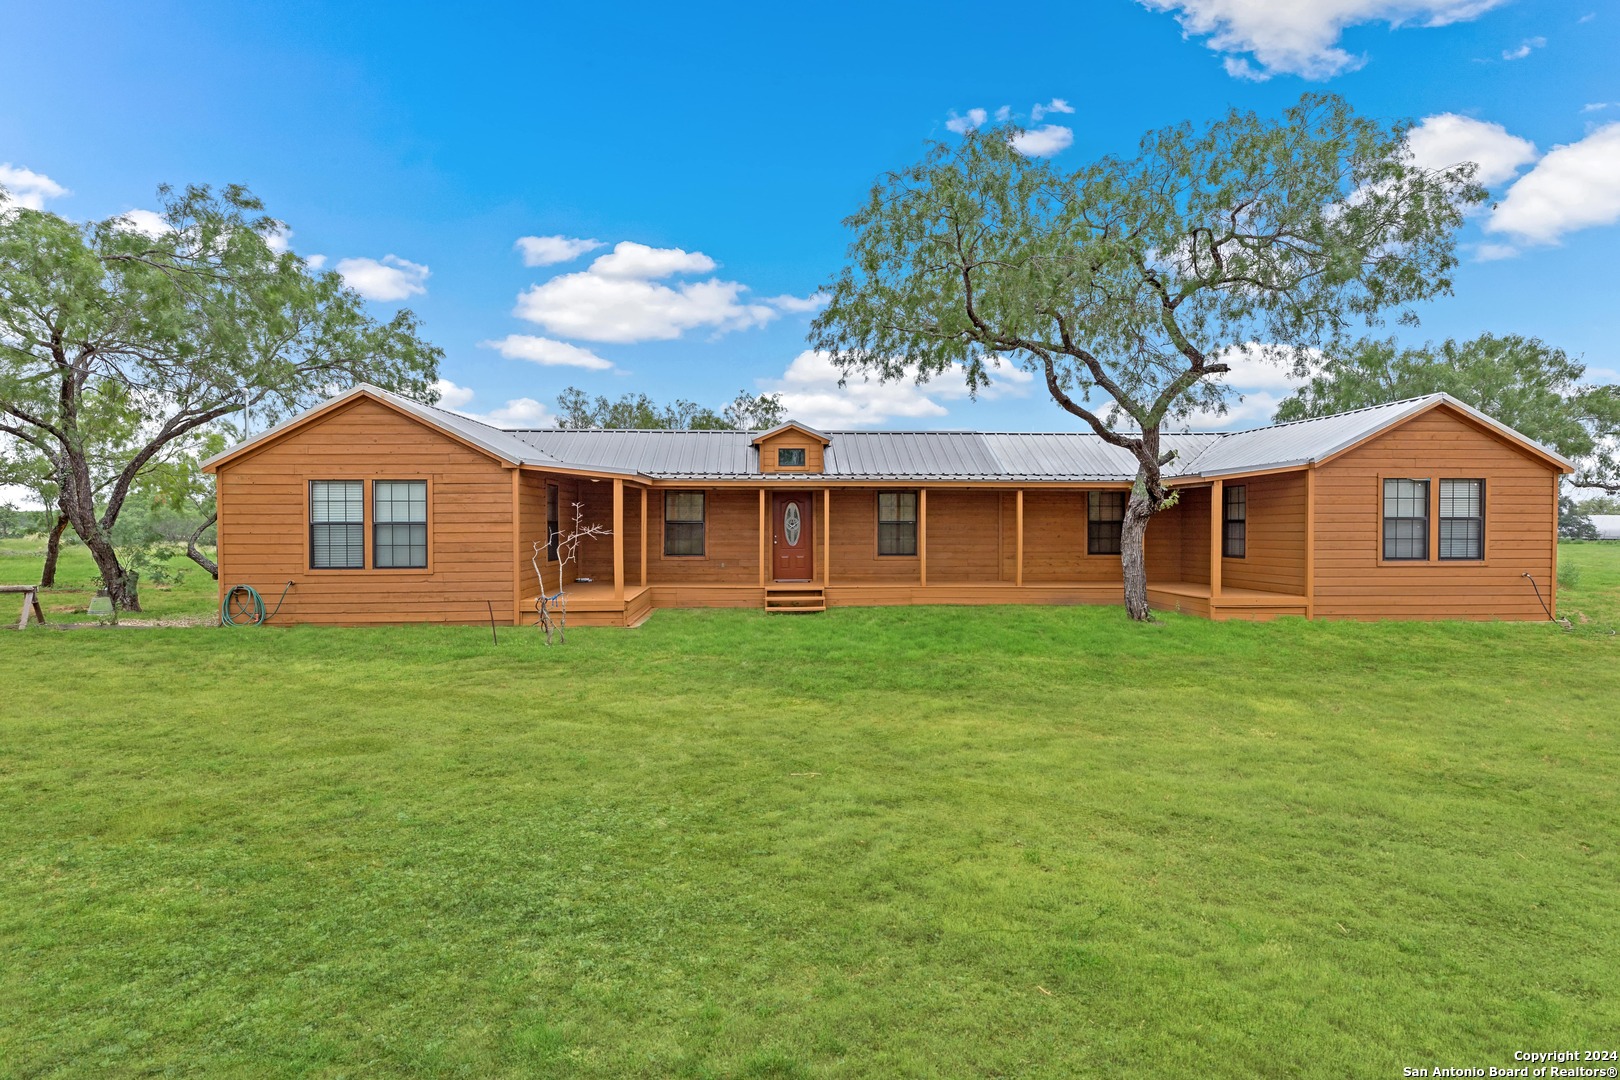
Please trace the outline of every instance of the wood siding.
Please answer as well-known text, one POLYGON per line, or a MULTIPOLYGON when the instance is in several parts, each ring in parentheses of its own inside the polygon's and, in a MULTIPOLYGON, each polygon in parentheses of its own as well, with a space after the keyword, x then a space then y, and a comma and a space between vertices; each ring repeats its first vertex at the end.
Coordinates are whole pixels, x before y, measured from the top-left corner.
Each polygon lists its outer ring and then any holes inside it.
MULTIPOLYGON (((732 488, 710 489, 694 486, 655 489, 649 493, 648 561, 650 582, 656 584, 717 584, 758 585, 760 561, 758 494, 757 490, 732 488), (701 556, 665 556, 664 551, 663 528, 664 491, 705 491, 705 554, 701 556)), ((822 565, 818 534, 817 566, 822 565)))
POLYGON ((1240 588, 1303 595, 1306 584, 1305 560, 1306 484, 1304 471, 1262 477, 1228 479, 1226 486, 1245 486, 1247 503, 1246 554, 1244 558, 1222 558, 1222 588, 1240 588))
POLYGON ((511 473, 494 459, 371 400, 361 398, 222 466, 217 477, 223 505, 218 531, 227 538, 220 573, 221 588, 250 584, 272 605, 288 581, 294 582, 275 620, 280 623, 488 622, 491 603, 498 622, 511 623, 514 576, 511 473), (312 570, 308 564, 309 482, 313 480, 362 480, 366 482, 366 570, 312 570), (372 570, 372 480, 423 479, 429 480, 429 567, 422 570, 372 570))
POLYGON ((821 473, 824 468, 824 445, 821 440, 810 434, 791 429, 760 443, 758 447, 760 472, 765 473, 821 473), (806 464, 801 467, 779 467, 777 450, 794 448, 805 449, 806 464))
MULTIPOLYGON (((1315 616, 1333 618, 1441 618, 1539 620, 1547 617, 1524 573, 1530 573, 1546 597, 1555 572, 1554 520, 1558 474, 1552 468, 1441 406, 1317 468, 1315 616), (1381 482, 1383 477, 1486 479, 1485 562, 1439 561, 1395 565, 1381 562, 1381 482)), ((1438 511, 1438 483, 1431 488, 1431 514, 1438 511)))

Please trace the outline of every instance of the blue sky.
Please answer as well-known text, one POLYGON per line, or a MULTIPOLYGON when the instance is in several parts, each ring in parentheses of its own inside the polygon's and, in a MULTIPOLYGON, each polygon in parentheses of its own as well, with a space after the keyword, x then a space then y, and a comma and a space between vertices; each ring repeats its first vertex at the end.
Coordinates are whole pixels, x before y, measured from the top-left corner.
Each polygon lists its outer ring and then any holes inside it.
MULTIPOLYGON (((407 303, 446 352, 447 403, 501 421, 540 425, 563 386, 723 403, 739 389, 784 391, 795 416, 829 426, 1068 430, 1076 425, 1032 386, 1011 381, 974 403, 954 384, 837 387, 804 342, 808 301, 839 266, 848 237, 841 225, 879 173, 917 158, 926 142, 999 107, 1041 134, 1032 147, 1073 168, 1099 153, 1129 153, 1144 131, 1181 120, 1206 121, 1234 105, 1274 113, 1309 88, 1336 91, 1367 115, 1423 121, 1421 151, 1439 163, 1478 158, 1499 205, 1469 224, 1455 296, 1428 305, 1413 338, 1531 333, 1580 355, 1602 378, 1618 377, 1620 171, 1620 10, 1609 0, 1339 0, 1283 4, 1260 0, 1095 0, 1061 5, 837 4, 258 5, 22 5, 8 14, 9 59, 0 68, 0 181, 22 198, 76 219, 151 209, 157 184, 246 182, 291 229, 292 249, 343 271, 383 315, 407 303)), ((1268 368, 1246 364, 1233 379, 1247 399, 1215 428, 1262 423, 1286 385, 1268 368)))

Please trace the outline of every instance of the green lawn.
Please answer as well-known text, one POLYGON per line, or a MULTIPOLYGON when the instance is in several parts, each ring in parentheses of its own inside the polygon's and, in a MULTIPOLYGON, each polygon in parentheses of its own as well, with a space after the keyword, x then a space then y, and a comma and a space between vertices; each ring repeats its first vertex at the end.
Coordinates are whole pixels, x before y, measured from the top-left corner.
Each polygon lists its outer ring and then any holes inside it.
POLYGON ((0 630, 0 1075, 153 1075, 748 1077, 842 1076, 1399 1077, 1402 1066, 1508 1066, 1515 1049, 1611 1048, 1620 1025, 1620 578, 1620 544, 1567 546, 1579 583, 1559 591, 1569 630, 1548 624, 1213 624, 1180 616, 1132 627, 1115 608, 843 609, 812 617, 661 611, 638 631, 582 630, 548 651, 533 632, 469 628, 0 630))

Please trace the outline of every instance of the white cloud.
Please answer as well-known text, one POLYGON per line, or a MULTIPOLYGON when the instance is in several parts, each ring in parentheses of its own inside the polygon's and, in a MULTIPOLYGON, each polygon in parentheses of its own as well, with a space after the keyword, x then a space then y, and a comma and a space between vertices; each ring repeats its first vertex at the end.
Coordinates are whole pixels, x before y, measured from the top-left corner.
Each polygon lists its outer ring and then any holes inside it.
POLYGON ((284 253, 290 249, 290 243, 293 232, 284 226, 275 226, 265 235, 265 241, 270 250, 277 254, 284 253))
POLYGON ((588 252, 604 246, 603 242, 593 239, 571 238, 560 235, 548 236, 526 236, 518 239, 514 246, 521 254, 524 265, 531 267, 551 265, 571 261, 588 252))
POLYGON ((957 134, 964 134, 984 125, 988 121, 989 115, 986 109, 980 108, 972 108, 964 115, 958 116, 953 109, 945 125, 947 129, 957 134))
POLYGON ((460 386, 449 380, 441 378, 434 382, 434 388, 439 395, 438 406, 451 411, 457 411, 471 402, 474 396, 474 391, 469 388, 460 386))
POLYGON ((1443 113, 1426 117, 1408 133, 1407 145, 1415 163, 1426 169, 1441 169, 1466 161, 1474 161, 1479 167, 1476 178, 1482 185, 1493 186, 1513 177, 1523 165, 1535 160, 1537 153, 1534 142, 1509 134, 1501 124, 1482 121, 1453 113, 1443 113))
POLYGON ((597 258, 590 266, 589 272, 598 276, 625 279, 658 279, 677 274, 706 273, 716 268, 715 260, 700 252, 690 252, 677 248, 655 248, 626 240, 616 245, 611 253, 597 258))
POLYGON ((1224 414, 1211 410, 1196 410, 1188 416, 1181 426, 1182 431, 1237 431, 1270 425, 1283 396, 1269 391, 1260 391, 1243 395, 1242 400, 1229 406, 1224 414))
POLYGON ((1037 104, 1032 107, 1030 115, 1031 122, 1038 123, 1048 114, 1072 114, 1075 110, 1064 98, 1053 98, 1048 104, 1037 104))
POLYGON ((1555 243, 1566 233, 1584 228, 1620 222, 1620 122, 1614 122, 1598 128, 1578 142, 1557 146, 1511 187, 1493 211, 1486 225, 1488 231, 1507 234, 1525 243, 1555 243))
POLYGON ((1519 47, 1509 50, 1502 50, 1502 59, 1508 61, 1518 60, 1528 57, 1532 51, 1545 46, 1547 42, 1545 37, 1538 37, 1526 38, 1519 47))
POLYGON ((481 346, 497 350, 504 358, 525 360, 544 366, 576 367, 591 370, 611 370, 614 364, 587 349, 564 342, 537 336, 512 334, 502 339, 480 342, 481 346))
POLYGON ((325 265, 327 261, 327 256, 323 254, 314 254, 304 258, 306 265, 312 270, 321 270, 325 265))
POLYGON ((438 406, 447 410, 496 427, 517 428, 556 427, 557 418, 544 403, 526 397, 508 400, 505 404, 485 413, 474 412, 468 408, 476 396, 473 390, 441 378, 433 385, 439 393, 438 406))
POLYGON ((1028 157, 1047 157, 1055 155, 1070 146, 1073 141, 1073 131, 1065 126, 1050 124, 1039 128, 1021 132, 1011 138, 1010 143, 1017 152, 1028 157))
POLYGON ((171 231, 171 227, 161 215, 153 211, 142 209, 135 209, 121 215, 116 222, 121 231, 126 230, 139 233, 149 237, 155 238, 171 231))
POLYGON ((368 258, 347 258, 338 261, 335 268, 343 277, 346 284, 367 299, 382 301, 398 301, 426 293, 426 282, 430 274, 429 268, 390 254, 379 260, 368 258))
POLYGON ((818 292, 806 297, 787 295, 766 298, 765 302, 784 312, 793 313, 808 313, 820 310, 830 302, 830 296, 822 292, 818 292))
POLYGON ((668 285, 652 280, 677 274, 708 272, 717 264, 705 254, 673 248, 659 249, 628 242, 618 244, 612 253, 597 258, 587 270, 559 276, 521 292, 513 313, 560 336, 615 343, 676 339, 690 329, 708 327, 717 333, 765 325, 781 313, 768 304, 743 301, 746 285, 716 278, 668 285))
POLYGON ((1581 112, 1584 114, 1602 111, 1615 106, 1618 103, 1612 102, 1594 102, 1583 105, 1581 112))
POLYGON ((1498 261, 1515 257, 1519 254, 1519 248, 1509 244, 1482 243, 1475 246, 1474 251, 1476 260, 1483 262, 1490 261, 1498 261))
POLYGON ((1011 106, 1003 105, 996 110, 995 114, 995 118, 998 123, 1004 123, 1010 119, 1011 115, 1011 106))
MULTIPOLYGON (((881 425, 892 419, 934 419, 950 414, 943 401, 958 401, 968 397, 965 375, 959 368, 948 371, 919 386, 914 376, 886 383, 852 374, 843 388, 837 385, 842 374, 824 352, 808 350, 797 355, 779 379, 763 381, 766 392, 779 394, 789 417, 814 426, 836 428, 870 427, 881 425)), ((993 384, 979 393, 986 398, 1027 394, 1034 380, 1032 373, 1004 364, 992 369, 993 384)))
POLYGON ((1277 74, 1292 74, 1319 81, 1361 67, 1366 61, 1338 47, 1343 30, 1351 26, 1380 21, 1397 27, 1408 24, 1434 27, 1474 19, 1508 0, 1260 0, 1138 0, 1150 10, 1174 13, 1186 36, 1206 38, 1207 47, 1225 55, 1225 68, 1231 76, 1261 81, 1277 74))
POLYGON ((481 421, 498 427, 517 428, 541 428, 557 426, 557 418, 546 405, 534 399, 528 397, 508 400, 506 404, 486 414, 468 414, 481 421))
POLYGON ((0 184, 10 196, 10 201, 26 209, 43 210, 46 200, 63 197, 71 192, 46 175, 8 163, 0 163, 0 184))

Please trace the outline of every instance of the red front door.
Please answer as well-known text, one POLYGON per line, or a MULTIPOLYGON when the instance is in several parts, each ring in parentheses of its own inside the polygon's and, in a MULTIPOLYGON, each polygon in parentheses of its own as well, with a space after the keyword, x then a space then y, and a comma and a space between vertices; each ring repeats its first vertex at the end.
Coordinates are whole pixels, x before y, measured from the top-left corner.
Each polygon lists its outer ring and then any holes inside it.
POLYGON ((814 531, 812 523, 813 497, 805 494, 776 494, 774 504, 773 557, 774 579, 780 581, 811 581, 814 576, 814 531))

